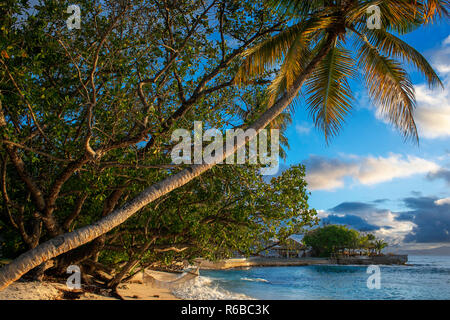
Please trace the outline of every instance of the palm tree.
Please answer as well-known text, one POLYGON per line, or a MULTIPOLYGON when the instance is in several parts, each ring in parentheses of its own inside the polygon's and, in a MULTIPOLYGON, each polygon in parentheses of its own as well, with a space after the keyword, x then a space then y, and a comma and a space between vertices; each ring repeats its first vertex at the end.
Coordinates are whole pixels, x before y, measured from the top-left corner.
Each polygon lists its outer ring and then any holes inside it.
POLYGON ((376 240, 374 243, 374 247, 377 253, 377 255, 380 255, 382 250, 388 246, 388 242, 387 244, 384 240, 380 239, 381 240, 376 240))
MULTIPOLYGON (((414 93, 412 84, 397 58, 403 59, 411 63, 424 74, 429 84, 434 86, 442 83, 422 55, 390 32, 405 33, 442 15, 447 15, 448 0, 277 0, 270 3, 275 10, 283 10, 297 22, 266 41, 247 51, 244 56, 245 60, 236 77, 237 82, 243 82, 280 63, 280 70, 268 90, 267 109, 249 128, 256 130, 250 139, 275 120, 295 99, 305 83, 309 110, 317 127, 323 130, 326 139, 338 133, 344 119, 350 110, 352 97, 348 79, 355 75, 358 66, 362 71, 370 95, 379 106, 382 113, 408 137, 418 138, 413 116, 414 93), (378 5, 382 15, 382 30, 368 30, 366 26, 366 10, 372 5, 378 5), (351 39, 357 54, 357 65, 353 64, 351 52, 346 46, 351 39)), ((153 201, 192 180, 211 168, 215 164, 198 164, 181 171, 147 188, 135 198, 122 207, 95 223, 62 235, 41 244, 22 255, 0 270, 0 290, 19 278, 31 269, 52 258, 89 242, 124 222, 140 209, 153 201)), ((245 145, 245 141, 223 153, 223 160, 245 145)), ((0 105, 0 122, 3 113, 0 105)))
POLYGON ((437 15, 447 15, 448 1, 428 1, 402 0, 384 1, 330 0, 309 1, 295 0, 271 0, 273 7, 297 18, 298 22, 266 41, 245 52, 245 61, 236 78, 238 83, 245 82, 271 68, 280 66, 280 70, 268 90, 268 106, 272 106, 275 101, 286 96, 286 92, 299 92, 303 84, 309 111, 317 127, 322 130, 327 140, 332 136, 337 134, 346 116, 351 111, 353 98, 348 80, 355 77, 359 68, 364 77, 364 81, 370 96, 381 112, 407 137, 418 139, 413 113, 415 103, 413 86, 406 72, 400 64, 405 61, 411 63, 423 74, 431 86, 443 85, 432 68, 422 55, 391 32, 403 34, 416 28, 437 15), (367 9, 374 4, 380 8, 382 20, 382 29, 369 30, 363 17, 367 9), (311 73, 309 66, 315 65, 311 73), (320 57, 320 61, 313 60, 320 57))

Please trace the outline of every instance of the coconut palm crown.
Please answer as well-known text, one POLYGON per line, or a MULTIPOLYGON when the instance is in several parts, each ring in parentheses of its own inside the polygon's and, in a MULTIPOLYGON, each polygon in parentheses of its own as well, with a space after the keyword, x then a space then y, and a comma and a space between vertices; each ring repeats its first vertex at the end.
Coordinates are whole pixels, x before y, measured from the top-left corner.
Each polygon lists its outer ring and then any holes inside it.
POLYGON ((428 62, 420 53, 397 36, 411 31, 424 24, 430 23, 441 17, 448 17, 449 0, 443 0, 299 0, 273 0, 268 3, 275 10, 281 10, 293 19, 294 23, 270 38, 247 50, 243 55, 244 61, 236 77, 236 83, 243 83, 269 70, 280 67, 268 90, 267 107, 273 105, 275 101, 295 85, 295 81, 300 75, 304 76, 305 68, 324 46, 331 46, 327 54, 308 76, 301 91, 306 98, 309 112, 317 128, 323 131, 326 141, 338 133, 346 117, 352 109, 353 97, 349 81, 361 74, 371 100, 378 107, 378 112, 400 130, 404 136, 418 142, 418 134, 414 119, 415 98, 413 85, 402 64, 408 63, 414 66, 425 78, 430 87, 442 86, 440 79, 428 62), (379 9, 381 29, 368 29, 368 19, 372 5, 379 9))

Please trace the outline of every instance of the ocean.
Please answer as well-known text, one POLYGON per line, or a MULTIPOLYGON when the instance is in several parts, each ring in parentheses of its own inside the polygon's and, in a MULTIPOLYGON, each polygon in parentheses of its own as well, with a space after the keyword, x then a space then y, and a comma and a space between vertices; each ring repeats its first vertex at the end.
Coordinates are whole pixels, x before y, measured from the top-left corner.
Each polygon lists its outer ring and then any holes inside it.
POLYGON ((284 267, 260 267, 247 269, 219 270, 202 270, 199 277, 192 282, 174 290, 176 296, 186 299, 247 299, 302 300, 318 299, 349 300, 360 299, 364 300, 377 299, 386 300, 443 299, 450 300, 450 256, 410 256, 407 266, 380 266, 380 288, 369 289, 367 285, 368 279, 372 274, 367 274, 367 266, 320 265, 314 266, 284 267))

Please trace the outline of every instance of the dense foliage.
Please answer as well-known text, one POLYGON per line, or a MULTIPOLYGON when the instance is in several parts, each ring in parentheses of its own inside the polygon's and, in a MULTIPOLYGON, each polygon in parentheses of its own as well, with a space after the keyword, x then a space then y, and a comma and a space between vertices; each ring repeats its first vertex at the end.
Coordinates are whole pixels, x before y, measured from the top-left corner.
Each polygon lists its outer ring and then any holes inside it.
MULTIPOLYGON (((239 54, 284 24, 283 17, 271 12, 259 1, 244 2, 220 1, 77 1, 81 9, 81 29, 68 30, 66 25, 68 1, 37 1, 10 1, 1 7, 0 78, 1 200, 0 229, 3 255, 12 258, 46 240, 83 226, 92 224, 132 198, 145 187, 183 169, 172 164, 170 134, 176 128, 192 129, 194 120, 202 120, 206 128, 232 128, 244 125, 263 112, 264 87, 267 82, 264 77, 239 89, 231 85, 239 63, 239 54)), ((64 272, 66 265, 76 263, 84 266, 86 272, 95 274, 99 269, 129 272, 136 264, 164 263, 194 257, 223 257, 238 252, 249 254, 271 237, 285 238, 304 227, 315 223, 315 211, 308 209, 303 167, 295 167, 267 183, 258 175, 258 166, 228 166, 224 165, 148 206, 120 227, 86 245, 57 258, 53 271, 64 272)), ((282 129, 290 117, 282 113, 278 127, 282 129)))
POLYGON ((306 233, 303 239, 304 244, 313 250, 313 254, 318 256, 327 257, 340 252, 351 252, 356 250, 365 251, 365 254, 373 254, 375 249, 377 254, 381 254, 381 250, 387 246, 387 243, 380 239, 376 239, 373 234, 364 234, 342 225, 327 225, 320 227, 306 233))

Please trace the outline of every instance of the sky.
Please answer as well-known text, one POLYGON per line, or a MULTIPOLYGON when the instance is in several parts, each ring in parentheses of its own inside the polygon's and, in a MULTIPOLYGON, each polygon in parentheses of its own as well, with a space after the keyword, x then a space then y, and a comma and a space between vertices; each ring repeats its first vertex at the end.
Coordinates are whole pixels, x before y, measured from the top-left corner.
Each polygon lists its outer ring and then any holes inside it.
POLYGON ((401 38, 421 52, 435 68, 444 84, 444 89, 430 90, 421 75, 408 66, 405 66, 414 84, 417 103, 415 116, 420 138, 419 145, 404 140, 401 134, 377 114, 377 110, 369 100, 365 90, 357 80, 352 83, 355 98, 354 109, 346 121, 340 134, 327 145, 322 133, 315 129, 303 103, 297 106, 292 123, 287 131, 290 146, 285 163, 280 166, 281 170, 289 165, 301 163, 306 166, 306 177, 311 194, 309 204, 317 209, 323 221, 344 224, 362 231, 369 231, 389 242, 392 248, 411 249, 427 249, 450 244, 450 24, 448 20, 423 27, 401 38))

